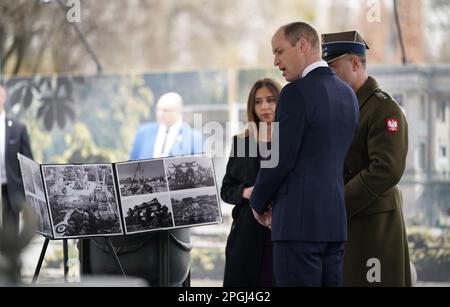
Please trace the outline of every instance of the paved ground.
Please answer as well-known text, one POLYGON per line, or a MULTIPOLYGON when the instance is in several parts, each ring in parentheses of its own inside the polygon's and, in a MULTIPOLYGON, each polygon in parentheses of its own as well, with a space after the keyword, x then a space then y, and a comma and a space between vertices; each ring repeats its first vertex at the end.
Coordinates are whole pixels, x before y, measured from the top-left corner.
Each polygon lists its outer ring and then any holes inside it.
POLYGON ((222 287, 222 280, 201 279, 200 279, 195 279, 191 280, 191 287, 222 287))
MULTIPOLYGON (((62 284, 64 280, 63 271, 61 264, 62 256, 62 241, 51 241, 47 251, 44 265, 39 278, 39 283, 55 283, 62 284)), ((200 248, 211 248, 223 251, 227 234, 229 230, 228 223, 220 225, 209 226, 196 228, 192 239, 195 247, 200 248)), ((22 261, 23 265, 22 269, 23 283, 30 284, 44 240, 42 237, 36 237, 33 241, 22 254, 22 261)), ((78 252, 75 245, 76 240, 69 240, 69 281, 76 282, 80 280, 79 269, 78 252)), ((223 272, 218 276, 214 276, 207 279, 201 279, 192 275, 191 287, 222 287, 222 282, 221 277, 223 272)), ((421 287, 450 287, 450 283, 419 282, 416 286, 421 287)), ((218 266, 222 265, 219 262, 218 266)))

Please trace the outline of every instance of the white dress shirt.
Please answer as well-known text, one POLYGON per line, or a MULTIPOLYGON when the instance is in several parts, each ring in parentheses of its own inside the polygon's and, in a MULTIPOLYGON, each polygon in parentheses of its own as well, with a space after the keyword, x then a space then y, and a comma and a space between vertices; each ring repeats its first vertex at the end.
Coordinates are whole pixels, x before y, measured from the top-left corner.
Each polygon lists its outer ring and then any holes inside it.
POLYGON ((5 158, 6 130, 6 116, 4 111, 3 110, 0 114, 0 176, 1 184, 6 184, 7 181, 6 176, 5 162, 5 158))
POLYGON ((315 69, 321 67, 329 67, 326 61, 322 60, 321 60, 312 64, 305 68, 305 69, 302 74, 301 78, 303 78, 309 73, 315 69))
POLYGON ((179 135, 180 130, 183 124, 184 123, 180 120, 168 128, 167 126, 161 124, 159 127, 156 139, 153 153, 153 157, 156 158, 167 157, 169 154, 179 135))

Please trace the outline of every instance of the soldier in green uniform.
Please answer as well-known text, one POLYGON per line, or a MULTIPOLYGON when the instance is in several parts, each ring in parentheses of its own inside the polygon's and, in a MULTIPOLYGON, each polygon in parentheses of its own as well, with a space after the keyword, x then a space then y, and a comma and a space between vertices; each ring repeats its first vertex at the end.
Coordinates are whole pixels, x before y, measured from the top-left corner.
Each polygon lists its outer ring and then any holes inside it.
POLYGON ((385 92, 379 88, 376 80, 367 74, 365 50, 369 48, 359 33, 355 31, 338 33, 326 34, 322 37, 323 57, 336 72, 339 77, 353 88, 357 96, 360 109, 360 119, 358 128, 349 151, 346 157, 344 174, 346 207, 348 222, 348 240, 345 247, 344 274, 344 286, 411 286, 411 276, 407 237, 402 209, 402 195, 397 185, 404 172, 408 147, 408 124, 400 106, 385 92))

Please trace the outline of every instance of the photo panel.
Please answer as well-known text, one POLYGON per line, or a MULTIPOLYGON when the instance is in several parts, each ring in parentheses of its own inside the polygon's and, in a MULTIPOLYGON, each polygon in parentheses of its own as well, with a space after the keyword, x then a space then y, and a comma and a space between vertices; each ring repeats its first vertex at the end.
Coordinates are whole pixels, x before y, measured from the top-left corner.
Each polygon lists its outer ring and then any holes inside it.
POLYGON ((119 183, 120 195, 123 198, 132 196, 154 194, 155 193, 167 192, 168 190, 163 160, 148 160, 144 161, 139 161, 120 163, 116 164, 116 169, 119 183))
POLYGON ((222 219, 220 207, 220 203, 218 199, 217 191, 215 187, 204 188, 191 190, 187 190, 171 193, 171 201, 173 210, 175 226, 177 227, 186 226, 190 226, 206 224, 220 223, 222 219))
POLYGON ((19 162, 22 178, 24 190, 25 194, 29 194, 36 195, 36 192, 34 182, 34 175, 35 171, 40 173, 39 165, 37 163, 30 159, 25 156, 19 154, 18 156, 19 158, 19 162))
POLYGON ((19 154, 18 156, 21 172, 25 195, 26 203, 25 205, 31 209, 35 218, 36 224, 35 232, 48 237, 53 237, 50 225, 49 210, 46 203, 43 182, 39 164, 25 156, 19 154))
POLYGON ((35 218, 36 226, 35 232, 45 236, 46 237, 53 237, 52 230, 50 224, 50 218, 48 212, 48 208, 46 202, 43 201, 31 195, 26 195, 26 199, 27 205, 31 208, 35 218))
POLYGON ((211 187, 215 186, 214 173, 212 159, 204 156, 188 156, 184 157, 169 158, 164 160, 166 173, 170 191, 175 191, 200 188, 211 187))
POLYGON ((122 199, 122 207, 125 224, 126 233, 129 234, 174 227, 173 216, 173 212, 168 193, 159 193, 161 194, 145 195, 141 195, 122 199))
POLYGON ((117 193, 111 164, 90 164, 88 165, 46 165, 42 166, 45 186, 50 207, 50 215, 52 227, 54 231, 56 239, 119 235, 123 234, 123 230, 119 213, 119 207, 117 199, 117 193))
POLYGON ((42 200, 45 200, 44 184, 42 179, 42 175, 40 169, 40 167, 37 163, 36 165, 37 167, 33 169, 33 173, 32 171, 33 177, 33 181, 36 194, 37 197, 42 200))

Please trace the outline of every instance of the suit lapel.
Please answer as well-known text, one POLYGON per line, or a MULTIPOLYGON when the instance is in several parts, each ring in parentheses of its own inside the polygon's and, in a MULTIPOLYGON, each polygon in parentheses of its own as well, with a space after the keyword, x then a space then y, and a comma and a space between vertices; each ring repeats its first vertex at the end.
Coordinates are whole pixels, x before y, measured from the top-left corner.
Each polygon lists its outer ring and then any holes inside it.
POLYGON ((144 138, 143 142, 148 145, 144 147, 143 153, 140 155, 144 155, 146 159, 147 158, 153 158, 154 150, 155 145, 157 136, 158 135, 159 125, 153 125, 148 131, 148 133, 144 138), (149 141, 149 140, 153 140, 154 141, 149 141))
POLYGON ((12 130, 14 126, 14 122, 8 118, 6 118, 5 121, 5 141, 4 139, 5 157, 9 147, 8 145, 11 133, 12 130))

